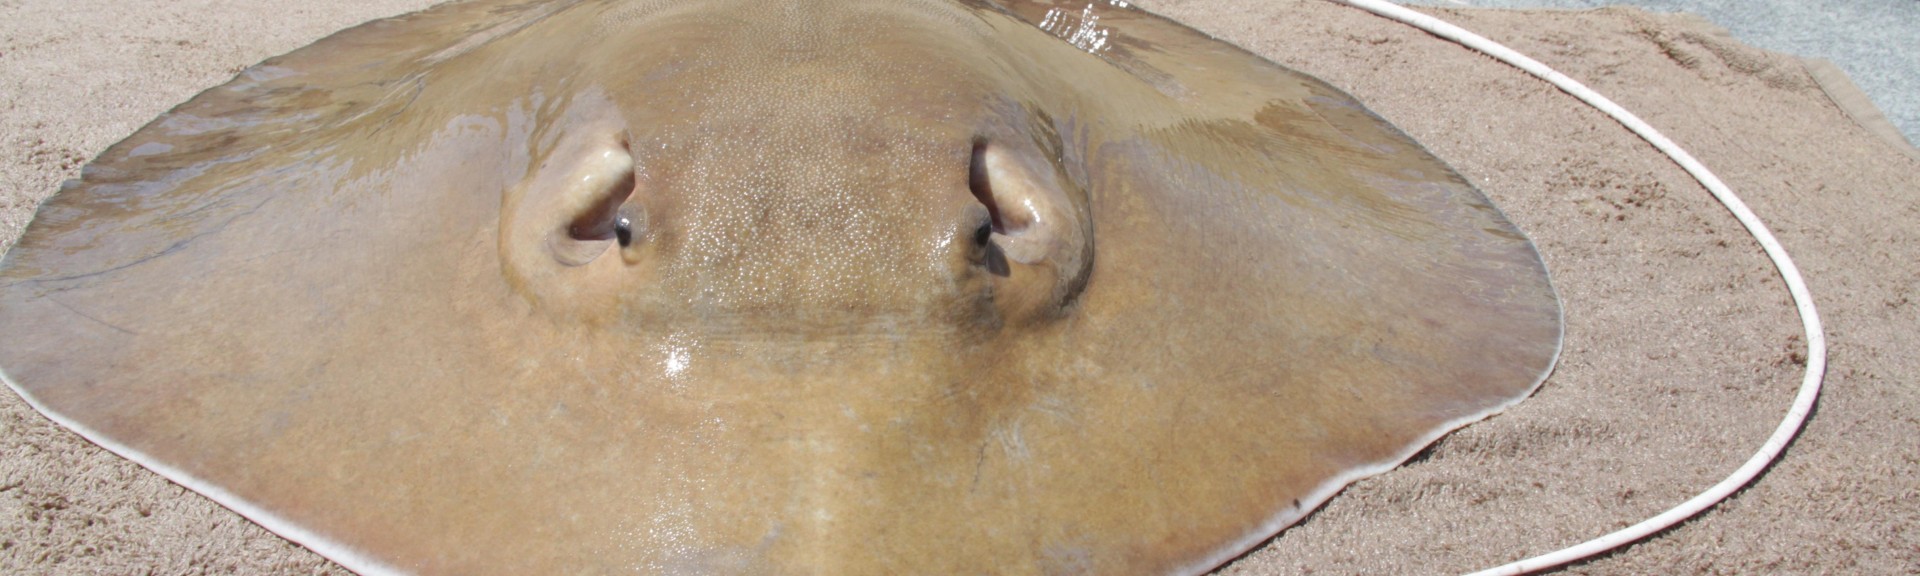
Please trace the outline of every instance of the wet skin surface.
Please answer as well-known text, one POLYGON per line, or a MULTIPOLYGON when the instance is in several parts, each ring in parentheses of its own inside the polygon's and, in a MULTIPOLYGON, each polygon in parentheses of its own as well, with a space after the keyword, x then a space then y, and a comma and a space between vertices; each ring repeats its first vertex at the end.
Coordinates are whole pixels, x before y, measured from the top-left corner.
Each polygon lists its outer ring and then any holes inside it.
POLYGON ((1438 160, 1335 89, 1143 12, 1102 3, 475 1, 368 24, 251 69, 174 110, 106 152, 44 206, 0 271, 0 363, 14 388, 60 422, 357 570, 433 573, 1127 573, 1204 571, 1292 523, 1352 478, 1391 466, 1444 432, 1525 397, 1559 348, 1559 308, 1534 249, 1483 197, 1438 160))

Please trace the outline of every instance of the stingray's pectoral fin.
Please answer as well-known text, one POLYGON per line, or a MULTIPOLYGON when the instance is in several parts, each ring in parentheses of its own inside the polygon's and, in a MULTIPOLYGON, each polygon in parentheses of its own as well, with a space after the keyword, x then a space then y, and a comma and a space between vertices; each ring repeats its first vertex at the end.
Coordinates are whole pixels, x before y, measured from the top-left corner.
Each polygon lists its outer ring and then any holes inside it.
POLYGON ((968 184, 976 199, 985 207, 988 219, 973 239, 981 252, 980 264, 996 277, 993 297, 1004 318, 1016 321, 1032 321, 1060 315, 1084 287, 1093 262, 1091 219, 1085 206, 1073 200, 1057 170, 1029 145, 980 142, 973 147, 968 184))

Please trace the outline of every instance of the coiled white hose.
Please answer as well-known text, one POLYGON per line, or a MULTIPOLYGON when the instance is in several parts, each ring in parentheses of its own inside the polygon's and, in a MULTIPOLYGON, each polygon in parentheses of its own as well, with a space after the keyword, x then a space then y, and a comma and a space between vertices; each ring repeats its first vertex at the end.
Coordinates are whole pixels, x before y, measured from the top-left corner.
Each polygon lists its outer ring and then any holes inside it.
POLYGON ((1756 215, 1716 176, 1685 151, 1635 115, 1578 82, 1514 50, 1436 18, 1380 0, 1330 0, 1399 21, 1493 57, 1547 81, 1610 116, 1674 160, 1719 200, 1761 245, 1787 285, 1802 322, 1807 346, 1805 379, 1785 417, 1757 453, 1724 480, 1692 498, 1664 512, 1623 529, 1571 547, 1473 573, 1477 576, 1524 574, 1585 559, 1606 552, 1672 526, 1711 507, 1752 481, 1775 459, 1800 430, 1819 394, 1826 363, 1826 346, 1823 329, 1806 283, 1783 247, 1756 215))

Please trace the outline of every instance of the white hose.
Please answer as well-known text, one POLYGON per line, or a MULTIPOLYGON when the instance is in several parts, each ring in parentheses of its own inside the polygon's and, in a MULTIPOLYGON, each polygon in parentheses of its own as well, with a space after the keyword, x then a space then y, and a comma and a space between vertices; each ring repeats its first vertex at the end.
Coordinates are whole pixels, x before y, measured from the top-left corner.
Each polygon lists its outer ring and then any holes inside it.
POLYGON ((1789 411, 1774 432, 1750 459, 1721 482, 1673 508, 1621 530, 1561 550, 1474 573, 1479 576, 1524 574, 1585 559, 1614 549, 1674 525, 1717 504, 1753 480, 1778 456, 1799 430, 1818 398, 1826 362, 1826 345, 1821 322, 1801 274, 1775 236, 1725 184, 1689 154, 1632 113, 1576 81, 1516 51, 1448 23, 1381 0, 1330 0, 1402 22, 1484 53, 1545 80, 1607 114, 1663 152, 1694 177, 1725 206, 1759 243, 1788 286, 1805 331, 1807 349, 1805 377, 1789 411))

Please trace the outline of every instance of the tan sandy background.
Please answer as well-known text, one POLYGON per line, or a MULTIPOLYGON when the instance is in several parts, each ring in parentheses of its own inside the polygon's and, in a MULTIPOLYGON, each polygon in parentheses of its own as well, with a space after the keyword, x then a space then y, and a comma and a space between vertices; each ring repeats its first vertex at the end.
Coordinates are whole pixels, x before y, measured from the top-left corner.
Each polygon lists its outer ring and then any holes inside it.
MULTIPOLYGON (((1547 551, 1639 521, 1714 483, 1750 455, 1784 412, 1801 376, 1803 343, 1782 283, 1736 222, 1681 171, 1611 121, 1520 72, 1419 32, 1354 10, 1310 0, 1152 0, 1146 6, 1342 87, 1418 139, 1484 189, 1540 245, 1567 309, 1567 340, 1559 368, 1536 396, 1506 413, 1449 436, 1402 468, 1352 486, 1302 523, 1221 571, 1228 574, 1457 573, 1547 551)), ((1845 87, 1822 86, 1798 59, 1744 47, 1697 18, 1612 9, 1593 12, 1438 11, 1439 15, 1545 61, 1636 111, 1718 171, 1775 230, 1803 267, 1828 326, 1832 352, 1826 392, 1804 435, 1758 483, 1704 516, 1567 573, 1624 574, 1920 574, 1920 253, 1920 164, 1911 151, 1878 138, 1833 104, 1845 87)), ((367 19, 424 8, 435 0, 367 0, 319 4, 298 0, 0 0, 0 248, 17 238, 36 204, 96 153, 173 105, 252 64, 367 19)), ((344 574, 344 570, 51 424, 9 393, 0 395, 0 574, 344 574)))

